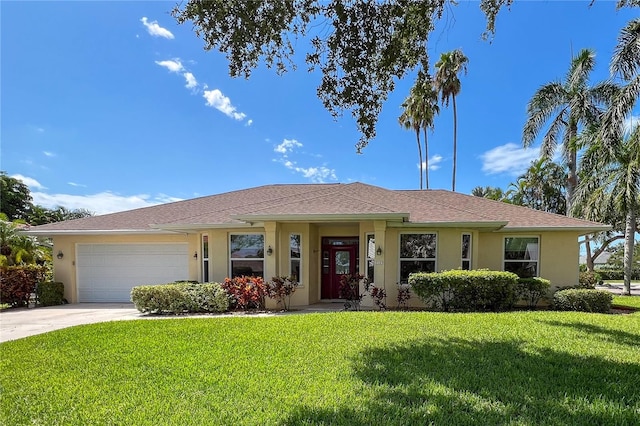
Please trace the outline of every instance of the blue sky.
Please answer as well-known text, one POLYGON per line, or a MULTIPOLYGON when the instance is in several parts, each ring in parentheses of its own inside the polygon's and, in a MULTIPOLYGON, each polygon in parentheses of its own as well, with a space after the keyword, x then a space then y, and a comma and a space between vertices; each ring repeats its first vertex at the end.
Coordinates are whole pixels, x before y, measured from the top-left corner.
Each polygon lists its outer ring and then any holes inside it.
MULTIPOLYGON (((2 1, 1 6, 1 169, 29 184, 35 203, 50 207, 85 208, 100 214, 272 183, 363 182, 392 189, 419 189, 418 153, 413 133, 396 124, 401 104, 413 82, 414 74, 399 82, 382 109, 376 136, 360 156, 354 151, 359 135, 348 111, 336 122, 315 96, 321 74, 308 72, 301 60, 298 70, 281 77, 261 65, 249 80, 229 78, 225 55, 205 51, 188 23, 179 27, 169 13, 175 2, 60 2, 2 1)), ((433 64, 442 52, 460 47, 469 58, 468 74, 461 77, 462 90, 458 98, 458 163, 457 190, 467 194, 477 185, 507 187, 539 153, 536 147, 523 151, 520 140, 528 101, 540 85, 564 77, 573 52, 592 47, 597 53, 593 83, 608 78, 608 64, 620 28, 638 13, 634 9, 616 10, 614 1, 598 1, 589 9, 587 1, 516 1, 510 10, 501 11, 492 43, 480 39, 485 23, 477 2, 463 2, 447 11, 428 45, 433 64)), ((452 168, 452 109, 446 107, 436 119, 435 131, 430 134, 430 188, 450 189, 452 168)))

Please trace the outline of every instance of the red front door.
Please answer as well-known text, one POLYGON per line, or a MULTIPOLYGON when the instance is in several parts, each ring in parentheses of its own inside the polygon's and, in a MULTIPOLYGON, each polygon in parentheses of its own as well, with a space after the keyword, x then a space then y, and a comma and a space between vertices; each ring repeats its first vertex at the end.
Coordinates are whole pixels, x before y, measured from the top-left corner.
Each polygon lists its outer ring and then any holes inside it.
POLYGON ((357 260, 358 245, 323 245, 322 258, 322 274, 321 299, 339 299, 339 286, 342 275, 347 274, 353 274, 357 273, 357 260))

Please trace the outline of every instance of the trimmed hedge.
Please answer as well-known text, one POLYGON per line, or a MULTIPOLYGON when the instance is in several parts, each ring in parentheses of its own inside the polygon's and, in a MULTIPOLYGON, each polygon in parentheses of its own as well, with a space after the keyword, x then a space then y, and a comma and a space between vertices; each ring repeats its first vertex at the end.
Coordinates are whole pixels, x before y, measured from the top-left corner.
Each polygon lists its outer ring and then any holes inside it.
POLYGON ((429 308, 445 311, 501 311, 511 309, 514 305, 518 297, 518 275, 509 272, 482 270, 450 270, 441 272, 429 273, 417 273, 409 275, 409 283, 414 291, 429 308))
POLYGON ((38 284, 36 290, 38 304, 42 306, 48 306, 61 305, 65 303, 64 296, 64 284, 61 282, 46 281, 38 284))
POLYGON ((612 305, 613 295, 609 292, 604 290, 582 289, 566 289, 557 291, 553 297, 553 305, 554 309, 564 311, 577 311, 586 312, 609 313, 612 305))
MULTIPOLYGON (((616 280, 616 281, 624 279, 624 271, 616 269, 598 269, 597 272, 600 276, 602 280, 616 280)), ((632 269, 631 276, 631 280, 640 280, 640 269, 632 269)))
POLYGON ((225 290, 217 283, 201 283, 180 282, 172 284, 140 286, 134 287, 131 292, 131 300, 139 311, 145 313, 164 314, 169 313, 173 314, 188 313, 215 313, 226 312, 229 307, 229 299, 225 290))
POLYGON ((529 308, 535 308, 540 300, 547 297, 550 287, 550 281, 540 277, 534 277, 530 278, 519 278, 518 281, 518 290, 517 290, 519 298, 525 300, 529 308))

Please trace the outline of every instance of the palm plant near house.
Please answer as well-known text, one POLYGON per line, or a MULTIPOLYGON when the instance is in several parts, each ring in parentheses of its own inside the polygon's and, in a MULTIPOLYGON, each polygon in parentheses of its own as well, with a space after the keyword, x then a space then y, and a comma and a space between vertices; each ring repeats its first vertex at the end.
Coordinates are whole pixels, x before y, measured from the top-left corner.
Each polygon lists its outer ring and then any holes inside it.
POLYGON ((456 179, 457 155, 457 113, 456 96, 460 93, 461 85, 458 75, 461 72, 467 73, 467 64, 469 60, 459 48, 452 51, 441 54, 440 60, 435 64, 436 70, 434 84, 444 106, 449 106, 449 99, 452 99, 454 124, 453 139, 453 166, 452 191, 455 191, 456 179))
POLYGON ((531 146, 545 125, 549 125, 542 139, 541 156, 546 159, 551 159, 561 143, 563 157, 568 169, 568 174, 566 186, 567 192, 567 211, 569 215, 573 202, 574 194, 578 179, 577 170, 578 137, 580 129, 586 125, 591 125, 599 122, 602 112, 601 108, 607 100, 611 98, 616 89, 614 84, 607 82, 600 83, 594 86, 589 86, 589 76, 595 65, 595 53, 589 49, 583 49, 572 59, 570 67, 563 81, 556 81, 543 85, 538 89, 529 102, 527 109, 527 118, 523 131, 522 141, 525 148, 531 146))

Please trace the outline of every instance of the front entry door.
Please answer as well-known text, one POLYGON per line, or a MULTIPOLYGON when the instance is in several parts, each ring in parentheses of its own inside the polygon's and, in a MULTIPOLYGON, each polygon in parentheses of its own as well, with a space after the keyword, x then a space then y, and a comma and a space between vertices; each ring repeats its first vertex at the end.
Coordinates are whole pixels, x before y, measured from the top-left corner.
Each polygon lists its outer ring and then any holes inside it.
POLYGON ((323 245, 323 252, 322 266, 323 272, 322 276, 321 299, 339 299, 339 289, 341 277, 346 274, 353 274, 357 273, 358 253, 358 245, 323 245))

